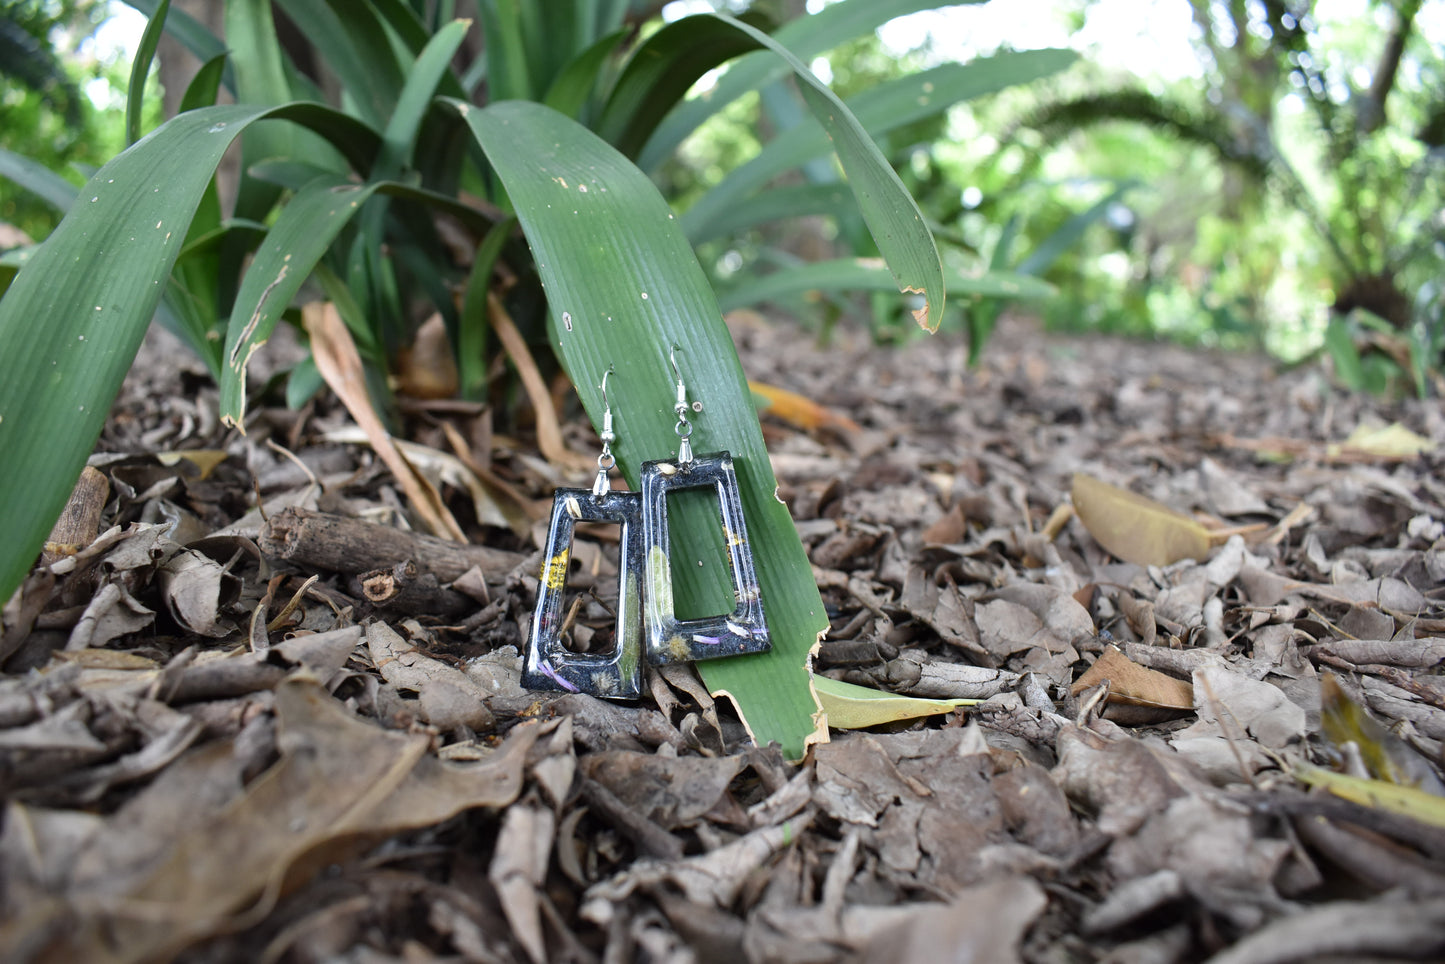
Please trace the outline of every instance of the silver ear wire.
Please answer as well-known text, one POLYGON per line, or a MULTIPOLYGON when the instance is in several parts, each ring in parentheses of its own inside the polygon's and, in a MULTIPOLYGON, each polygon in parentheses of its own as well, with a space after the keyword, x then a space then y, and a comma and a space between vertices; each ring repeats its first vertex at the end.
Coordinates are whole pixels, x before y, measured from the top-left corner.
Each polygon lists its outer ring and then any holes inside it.
POLYGON ((685 466, 693 461, 693 456, 690 438, 692 427, 686 416, 689 409, 685 385, 681 376, 675 357, 676 352, 683 349, 674 343, 669 354, 669 360, 676 382, 676 402, 674 408, 678 421, 673 430, 680 440, 677 458, 679 463, 685 466))
POLYGON ((607 377, 614 372, 614 367, 610 365, 603 375, 600 387, 604 408, 602 429, 599 435, 603 447, 597 461, 598 471, 592 489, 593 499, 599 499, 609 493, 611 488, 607 471, 616 464, 609 445, 618 438, 613 429, 613 418, 607 394, 607 377))

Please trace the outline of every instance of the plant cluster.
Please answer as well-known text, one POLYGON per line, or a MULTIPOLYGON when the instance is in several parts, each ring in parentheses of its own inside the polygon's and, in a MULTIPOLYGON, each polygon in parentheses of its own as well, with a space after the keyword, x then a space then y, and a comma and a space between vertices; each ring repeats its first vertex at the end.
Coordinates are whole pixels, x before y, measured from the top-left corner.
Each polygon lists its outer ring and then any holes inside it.
MULTIPOLYGON (((795 751, 814 724, 803 658, 824 624, 809 565, 775 490, 753 403, 718 308, 834 285, 908 292, 915 321, 931 331, 943 311, 945 274, 926 222, 872 138, 944 110, 958 100, 1052 72, 1070 56, 1046 50, 942 67, 863 90, 846 105, 804 65, 811 57, 930 2, 849 0, 766 32, 747 19, 707 13, 660 25, 626 0, 479 0, 475 23, 453 17, 452 4, 280 0, 273 8, 294 30, 279 31, 270 0, 227 0, 224 43, 166 1, 134 4, 152 15, 131 77, 126 148, 76 193, 60 226, 41 244, 0 258, 0 377, 0 527, 12 535, 0 559, 0 597, 6 597, 28 569, 100 431, 111 401, 153 314, 180 333, 220 383, 223 420, 245 430, 247 361, 282 322, 297 322, 303 287, 310 280, 344 323, 378 410, 391 411, 386 373, 424 319, 441 317, 466 397, 487 397, 494 360, 503 352, 521 370, 561 363, 590 414, 601 415, 600 374, 611 367, 610 403, 628 419, 615 453, 620 471, 636 486, 639 465, 674 446, 666 357, 675 343, 693 364, 687 382, 707 406, 693 444, 734 453, 773 632, 774 652, 707 666, 708 684, 737 694, 764 742, 775 737, 795 751), (692 245, 788 214, 841 211, 861 221, 882 260, 799 265, 715 294, 692 245), (797 121, 681 212, 672 210, 648 177, 688 135, 738 97, 791 76, 799 87, 797 121), (144 136, 140 106, 151 59, 163 27, 203 62, 175 117, 144 136), (769 190, 778 175, 827 155, 835 152, 851 196, 831 176, 827 190, 769 190), (233 203, 224 203, 217 165, 236 140, 243 156, 233 203), (686 97, 705 72, 730 64, 712 90, 686 97), (223 88, 236 103, 215 104, 223 88)), ((710 570, 677 578, 679 606, 703 611, 731 587, 723 574, 710 570)), ((298 402, 321 386, 320 349, 289 376, 288 396, 298 402)), ((702 515, 681 529, 681 552, 703 558, 715 529, 702 515)), ((999 294, 1022 288, 1009 278, 955 279, 999 294)), ((32 187, 49 183, 28 169, 18 176, 32 187)))

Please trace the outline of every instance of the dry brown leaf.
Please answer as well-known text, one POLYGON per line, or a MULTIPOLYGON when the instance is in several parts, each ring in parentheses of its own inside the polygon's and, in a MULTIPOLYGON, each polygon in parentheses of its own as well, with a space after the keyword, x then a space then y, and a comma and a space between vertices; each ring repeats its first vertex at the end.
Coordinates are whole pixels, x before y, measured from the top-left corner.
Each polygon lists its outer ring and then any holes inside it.
POLYGON ((534 964, 546 964, 547 956, 539 891, 545 879, 556 828, 556 818, 550 810, 531 802, 523 802, 508 808, 503 818, 488 876, 496 890, 504 914, 516 938, 534 964))
POLYGON ((435 313, 417 329, 412 345, 402 348, 397 355, 397 389, 400 393, 422 399, 440 399, 453 397, 458 390, 459 376, 441 313, 435 313))
MULTIPOLYGON (((255 913, 265 913, 283 889, 370 845, 380 836, 439 822, 469 807, 507 805, 521 790, 523 764, 540 728, 524 725, 484 762, 468 765, 446 764, 427 754, 428 736, 388 732, 356 718, 309 676, 298 673, 275 689, 281 759, 228 804, 218 805, 210 817, 154 845, 167 848, 142 876, 116 894, 105 873, 95 875, 95 885, 112 899, 99 903, 74 894, 71 903, 37 907, 0 930, 0 957, 10 959, 7 949, 45 947, 45 959, 127 961, 167 959, 193 942, 244 923, 255 913), (78 906, 91 909, 78 923, 69 918, 78 906)), ((207 787, 192 787, 190 795, 205 794, 207 787)))
POLYGON ((1203 526, 1157 502, 1082 473, 1073 475, 1071 493, 1076 513, 1093 538, 1110 553, 1122 560, 1142 565, 1168 565, 1183 559, 1202 561, 1208 556, 1212 536, 1203 526))
POLYGON ((1015 876, 994 880, 962 890, 949 904, 909 904, 907 917, 873 935, 851 960, 855 964, 892 964, 899 961, 931 961, 940 964, 964 964, 987 961, 1002 964, 1023 960, 1018 949, 1029 926, 1045 909, 1049 901, 1042 887, 1030 878, 1015 876))
POLYGON ((375 413, 366 389, 361 360, 351 336, 335 307, 329 303, 313 303, 302 308, 303 324, 311 339, 312 354, 319 372, 366 434, 373 447, 402 486, 412 504, 435 535, 458 542, 468 541, 436 489, 408 463, 375 413))
POLYGON ((567 449, 563 441, 555 406, 542 376, 520 332, 498 298, 489 293, 488 298, 489 320, 503 348, 515 367, 535 414, 538 449, 546 459, 554 465, 566 468, 586 467, 591 461, 567 449))
POLYGON ((1108 702, 1128 705, 1157 707, 1190 711, 1194 706, 1193 691, 1190 683, 1133 662, 1112 644, 1071 687, 1071 693, 1076 694, 1105 680, 1110 682, 1108 702))
POLYGON ((924 529, 920 536, 926 545, 945 545, 961 543, 967 534, 967 521, 961 504, 955 503, 950 510, 931 525, 924 529))
POLYGON ((168 610, 178 623, 190 631, 203 636, 220 637, 234 631, 234 625, 223 616, 223 611, 238 598, 241 586, 240 580, 211 558, 193 550, 183 549, 171 555, 158 569, 157 578, 168 610))
MULTIPOLYGON (((394 438, 393 443, 414 470, 431 485, 444 484, 467 492, 471 497, 476 520, 481 526, 508 527, 508 518, 498 506, 491 494, 482 484, 472 467, 456 456, 422 444, 394 438)), ((321 435, 324 440, 349 444, 364 444, 367 440, 364 432, 354 426, 343 426, 321 435)), ((450 429, 450 424, 444 421, 441 425, 450 429)))

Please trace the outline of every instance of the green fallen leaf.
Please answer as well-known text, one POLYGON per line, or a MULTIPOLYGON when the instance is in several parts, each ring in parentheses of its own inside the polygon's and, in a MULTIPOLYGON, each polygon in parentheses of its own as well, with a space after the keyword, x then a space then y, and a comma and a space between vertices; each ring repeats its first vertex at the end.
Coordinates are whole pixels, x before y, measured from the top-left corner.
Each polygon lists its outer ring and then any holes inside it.
POLYGON ((972 706, 982 701, 974 699, 928 699, 894 694, 821 676, 813 675, 812 681, 830 727, 837 729, 857 729, 891 722, 947 713, 961 706, 972 706))
POLYGON ((1377 808, 1407 817, 1431 826, 1445 828, 1445 799, 1412 787, 1402 786, 1380 780, 1355 777, 1337 773, 1307 764, 1299 764, 1294 769, 1294 777, 1307 785, 1323 787, 1335 795, 1364 806, 1377 808))

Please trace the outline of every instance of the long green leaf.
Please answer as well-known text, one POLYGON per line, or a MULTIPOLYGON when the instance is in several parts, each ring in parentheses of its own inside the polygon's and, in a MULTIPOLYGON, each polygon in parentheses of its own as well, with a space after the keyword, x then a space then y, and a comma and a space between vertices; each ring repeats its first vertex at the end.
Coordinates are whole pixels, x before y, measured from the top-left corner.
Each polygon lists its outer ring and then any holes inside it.
POLYGON ((202 109, 173 119, 102 167, 81 192, 69 214, 19 272, 0 304, 0 477, 0 597, 8 598, 33 562, 96 441, 113 400, 150 321, 200 199, 225 149, 252 123, 262 118, 299 120, 328 131, 334 141, 356 151, 365 139, 352 121, 316 105, 292 105, 275 108, 229 105, 202 109))
POLYGON ((920 326, 929 331, 936 330, 942 315, 945 293, 942 266, 934 241, 915 202, 867 132, 843 102, 785 47, 752 26, 721 14, 711 15, 745 33, 789 64, 805 100, 832 142, 858 202, 861 213, 901 292, 922 295, 922 305, 911 313, 920 326))
MULTIPOLYGON (((765 53, 757 52, 746 56, 731 64, 715 88, 682 104, 663 121, 639 155, 637 162, 644 170, 653 170, 671 155, 686 137, 692 134, 702 123, 742 95, 787 76, 790 67, 765 53)), ((871 32, 889 20, 938 6, 937 0, 847 0, 824 7, 817 13, 788 22, 778 29, 775 39, 802 60, 807 61, 843 43, 871 32)))
POLYGON ((472 23, 467 20, 456 20, 449 23, 436 33, 411 66, 383 135, 383 151, 374 176, 382 178, 395 176, 412 162, 418 131, 440 83, 448 71, 450 62, 472 23))
MULTIPOLYGON (((225 32, 237 81, 237 98, 240 103, 271 105, 290 102, 292 97, 277 33, 274 26, 270 0, 225 0, 225 32)), ((238 216, 263 219, 280 193, 272 186, 258 182, 249 176, 249 168, 256 163, 276 158, 307 156, 297 150, 295 143, 298 133, 288 125, 261 124, 249 127, 242 139, 242 165, 235 211, 238 216)))
POLYGON ((162 0, 157 11, 150 19, 144 31, 135 56, 128 87, 125 123, 126 142, 128 147, 139 139, 145 85, 170 6, 170 0, 162 0))
POLYGON ((667 25, 647 39, 633 54, 615 85, 596 128, 596 132, 628 156, 636 156, 661 121, 703 74, 730 59, 760 46, 753 39, 706 16, 685 17, 667 25))
POLYGON ((478 13, 486 39, 487 95, 489 100, 517 99, 532 100, 535 94, 532 76, 527 59, 527 48, 519 0, 478 0, 478 13))
MULTIPOLYGON (((688 234, 695 246, 717 238, 734 236, 765 223, 811 215, 829 215, 837 218, 857 209, 847 185, 840 182, 787 185, 769 189, 741 200, 710 218, 698 232, 688 234)), ((682 218, 685 231, 687 218, 685 213, 682 218)))
MULTIPOLYGON (((204 64, 226 54, 226 45, 208 29, 184 10, 177 9, 169 12, 165 20, 165 32, 179 42, 184 48, 204 64)), ((154 18, 159 10, 159 0, 124 0, 128 5, 150 18, 154 18)), ((223 82, 226 88, 234 94, 236 87, 233 73, 228 67, 223 76, 223 82)))
POLYGON ((488 376, 489 356, 486 347, 490 328, 487 313, 487 299, 494 267, 507 241, 516 227, 515 219, 507 218, 495 224, 478 245, 464 294, 454 344, 458 371, 459 393, 465 399, 480 400, 485 399, 488 376))
MULTIPOLYGON (((894 289, 893 279, 886 266, 877 259, 863 258, 845 258, 804 264, 763 275, 750 275, 743 281, 719 292, 720 306, 724 312, 737 308, 785 298, 816 290, 864 290, 885 291, 894 289)), ((954 295, 974 295, 1026 300, 1051 297, 1055 292, 1052 286, 1031 276, 1007 272, 985 272, 978 275, 951 274, 947 279, 948 291, 954 295)))
POLYGON ((76 186, 36 161, 0 147, 0 177, 6 177, 62 213, 68 211, 78 191, 76 186))
POLYGON ((360 117, 373 127, 379 128, 392 113, 397 92, 402 82, 402 68, 386 40, 386 35, 369 3, 361 2, 348 3, 344 10, 338 10, 324 0, 281 0, 280 7, 317 51, 321 59, 335 75, 360 117))
POLYGON ((242 427, 245 405, 246 366, 252 354, 268 340, 286 307, 339 233, 380 185, 357 185, 340 176, 323 175, 302 188, 282 210, 257 253, 240 286, 227 335, 220 389, 220 416, 225 423, 242 427))
MULTIPOLYGON (((301 187, 281 211, 243 278, 228 329, 220 385, 220 417, 228 424, 242 426, 245 407, 246 365, 250 357, 267 341, 293 297, 344 228, 352 221, 374 194, 380 193, 429 204, 458 216, 471 227, 482 230, 490 227, 480 214, 453 199, 392 181, 375 181, 359 186, 343 176, 325 173, 301 187)), ((380 349, 368 333, 354 332, 363 356, 374 357, 380 349)))
MULTIPOLYGON (((943 111, 953 104, 1044 77, 1061 70, 1078 58, 1072 50, 1043 50, 1003 53, 966 64, 946 64, 927 71, 894 79, 849 99, 848 107, 872 138, 943 111)), ((702 197, 683 216, 683 226, 695 243, 701 238, 716 236, 718 230, 709 223, 717 218, 726 218, 736 205, 779 174, 827 152, 836 136, 827 126, 809 123, 792 128, 776 137, 756 157, 732 171, 702 197)))
POLYGON ((181 113, 203 107, 213 106, 216 102, 224 74, 228 66, 228 60, 224 54, 203 64, 194 76, 183 95, 178 108, 181 113))
POLYGON ((546 105, 570 117, 586 122, 587 118, 584 113, 588 108, 597 89, 599 77, 608 61, 627 37, 626 31, 615 31, 599 40, 581 52, 564 66, 552 81, 543 99, 546 105))
POLYGON ((1020 264, 1016 270, 1028 274, 1041 274, 1065 252, 1077 243, 1090 226, 1102 219, 1125 192, 1136 186, 1137 182, 1130 181, 1122 185, 1086 210, 1072 216, 1047 238, 1040 242, 1020 264))
MULTIPOLYGON (((369 0, 388 26, 413 54, 418 54, 425 47, 430 35, 426 26, 416 11, 403 0, 369 0)), ((349 6, 351 0, 335 0, 349 6)))
MULTIPOLYGON (((603 410, 598 384, 605 369, 615 367, 607 386, 619 438, 613 449, 623 475, 636 487, 642 461, 666 457, 676 449, 669 345, 682 346, 677 356, 692 397, 705 406, 695 418, 694 446, 700 453, 727 449, 734 458, 773 644, 771 652, 698 664, 710 690, 730 694, 761 744, 777 740, 789 756, 798 757, 819 726, 804 661, 827 622, 808 562, 785 506, 774 497, 776 484, 743 372, 708 282, 664 200, 644 174, 600 138, 555 111, 529 102, 504 102, 479 110, 457 104, 511 197, 547 292, 554 344, 595 423, 603 410)), ((693 524, 675 524, 679 540, 674 585, 680 608, 732 594, 726 564, 707 554, 707 506, 694 505, 693 524)))

